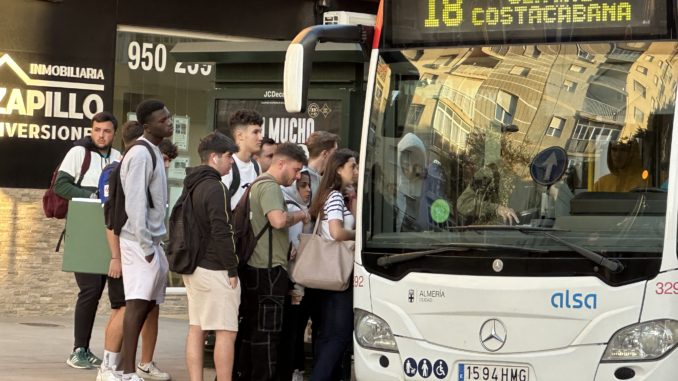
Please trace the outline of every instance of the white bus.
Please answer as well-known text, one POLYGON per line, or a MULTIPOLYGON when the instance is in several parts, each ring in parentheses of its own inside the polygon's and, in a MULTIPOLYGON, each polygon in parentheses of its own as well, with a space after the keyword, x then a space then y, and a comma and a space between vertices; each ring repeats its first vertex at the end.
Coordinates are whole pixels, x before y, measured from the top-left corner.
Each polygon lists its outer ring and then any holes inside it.
POLYGON ((302 32, 289 47, 285 75, 285 94, 288 111, 301 111, 316 41, 362 41, 369 55, 369 75, 360 153, 359 212, 354 277, 354 369, 358 380, 552 381, 675 380, 678 374, 678 257, 676 244, 678 200, 678 156, 671 148, 675 134, 677 64, 676 1, 652 0, 382 0, 376 27, 318 26, 302 32))

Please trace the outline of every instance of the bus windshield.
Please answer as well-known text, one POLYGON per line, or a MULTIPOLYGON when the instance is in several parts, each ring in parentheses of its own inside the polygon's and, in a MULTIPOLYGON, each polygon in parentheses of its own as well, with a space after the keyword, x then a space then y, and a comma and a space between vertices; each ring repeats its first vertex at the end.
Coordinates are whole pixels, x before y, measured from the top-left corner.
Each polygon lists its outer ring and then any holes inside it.
POLYGON ((519 260, 538 257, 555 261, 542 266, 523 265, 513 269, 515 275, 595 274, 609 282, 616 279, 621 283, 656 275, 663 248, 670 153, 678 64, 678 45, 671 42, 629 42, 490 46, 467 48, 441 48, 381 51, 377 68, 372 100, 365 163, 363 222, 363 261, 370 270, 395 279, 414 269, 426 272, 473 273, 474 267, 452 262, 456 259, 510 257, 519 260), (564 241, 609 257, 627 261, 625 273, 614 275, 581 257, 564 241), (430 250, 436 253, 393 266, 378 266, 378 257, 430 250), (436 250, 450 246, 455 251, 436 250))

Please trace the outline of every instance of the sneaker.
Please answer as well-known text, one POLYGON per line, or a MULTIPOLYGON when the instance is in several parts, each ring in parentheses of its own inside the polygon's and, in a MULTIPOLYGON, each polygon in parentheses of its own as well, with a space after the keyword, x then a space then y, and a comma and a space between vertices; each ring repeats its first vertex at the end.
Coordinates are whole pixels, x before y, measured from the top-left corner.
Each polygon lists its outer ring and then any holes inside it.
POLYGON ((100 367, 98 370, 98 375, 97 373, 96 381, 120 381, 122 378, 122 372, 120 371, 115 371, 115 369, 100 367))
POLYGON ((136 372, 138 375, 151 380, 157 380, 166 381, 171 379, 169 374, 160 370, 160 369, 155 366, 154 362, 151 362, 147 364, 138 363, 136 372))
POLYGON ((295 369, 292 376, 292 381, 304 381, 304 371, 301 371, 297 369, 295 369))
POLYGON ((92 368, 92 363, 88 360, 87 351, 84 347, 80 347, 75 349, 71 355, 67 359, 66 363, 70 366, 77 369, 88 369, 92 368))
POLYGON ((132 374, 132 376, 127 380, 125 381, 144 381, 144 379, 139 377, 137 374, 132 374))
POLYGON ((101 366, 102 362, 102 360, 95 355, 89 350, 91 349, 87 349, 86 353, 88 361, 94 366, 97 367, 101 366))

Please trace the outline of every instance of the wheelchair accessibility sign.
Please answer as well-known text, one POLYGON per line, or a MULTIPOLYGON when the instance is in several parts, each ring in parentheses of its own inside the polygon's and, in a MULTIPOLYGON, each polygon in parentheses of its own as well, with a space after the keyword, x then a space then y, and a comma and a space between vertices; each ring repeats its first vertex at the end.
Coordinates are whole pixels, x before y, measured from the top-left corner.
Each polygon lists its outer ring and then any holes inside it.
POLYGON ((433 368, 433 374, 439 379, 445 379, 448 374, 448 366, 445 361, 439 359, 434 363, 433 368))

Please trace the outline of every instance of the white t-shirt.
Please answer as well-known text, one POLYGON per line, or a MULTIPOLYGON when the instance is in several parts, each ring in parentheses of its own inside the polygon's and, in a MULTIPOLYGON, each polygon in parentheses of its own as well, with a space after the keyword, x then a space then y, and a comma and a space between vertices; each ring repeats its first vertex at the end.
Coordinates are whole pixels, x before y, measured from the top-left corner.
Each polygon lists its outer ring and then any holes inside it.
MULTIPOLYGON (((98 188, 99 178, 104 168, 112 162, 120 160, 121 156, 120 152, 112 148, 109 157, 105 158, 97 152, 92 151, 89 169, 86 172, 80 185, 82 187, 98 188)), ((86 151, 85 147, 81 146, 75 146, 68 151, 61 164, 58 170, 72 175, 76 184, 80 176, 80 172, 86 151)))
POLYGON ((349 230, 354 230, 355 226, 355 219, 351 212, 349 211, 344 202, 344 198, 339 191, 332 191, 329 195, 327 200, 324 205, 324 210, 321 222, 321 234, 325 239, 333 240, 329 230, 329 220, 343 220, 343 228, 349 230))
MULTIPOLYGON (((234 164, 237 165, 239 171, 240 181, 239 188, 231 199, 231 211, 235 208, 245 191, 246 185, 251 184, 258 176, 256 172, 255 167, 252 161, 244 162, 239 159, 237 155, 233 155, 234 164)), ((232 172, 232 169, 228 174, 222 177, 222 181, 229 189, 233 179, 232 172)))

